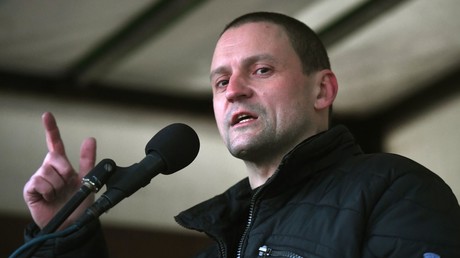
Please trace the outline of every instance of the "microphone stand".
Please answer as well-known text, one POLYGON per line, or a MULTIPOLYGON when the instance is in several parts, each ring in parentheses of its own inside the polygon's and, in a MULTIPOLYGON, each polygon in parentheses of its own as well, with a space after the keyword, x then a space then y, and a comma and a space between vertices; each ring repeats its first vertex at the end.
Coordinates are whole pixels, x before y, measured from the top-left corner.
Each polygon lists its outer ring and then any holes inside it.
MULTIPOLYGON (((82 185, 78 191, 74 195, 55 215, 48 223, 36 236, 36 237, 51 233, 53 233, 87 197, 91 192, 97 193, 115 171, 117 167, 114 161, 110 159, 104 159, 95 166, 82 180, 82 185)), ((27 258, 32 256, 38 249, 42 244, 37 244, 25 252, 21 257, 27 258)))

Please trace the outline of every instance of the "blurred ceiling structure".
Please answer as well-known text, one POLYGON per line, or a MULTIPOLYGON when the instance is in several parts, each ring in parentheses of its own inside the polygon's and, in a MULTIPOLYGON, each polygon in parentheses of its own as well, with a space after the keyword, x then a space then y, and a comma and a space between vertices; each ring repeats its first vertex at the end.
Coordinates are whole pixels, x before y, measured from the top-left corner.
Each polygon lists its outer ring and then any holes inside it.
POLYGON ((0 87, 4 90, 20 91, 25 90, 37 93, 53 93, 62 96, 81 96, 119 103, 176 108, 208 113, 211 112, 208 71, 214 45, 223 26, 236 16, 253 11, 276 11, 291 15, 310 25, 322 38, 329 51, 332 64, 339 80, 339 95, 335 108, 338 117, 362 118, 379 116, 391 119, 402 116, 407 110, 417 110, 459 90, 445 82, 457 78, 460 70, 460 20, 458 16, 460 4, 457 0, 432 1, 428 0, 337 0, 317 1, 293 0, 289 1, 257 0, 248 1, 198 0, 114 1, 110 0, 92 1, 15 1, 0 1, 0 87))

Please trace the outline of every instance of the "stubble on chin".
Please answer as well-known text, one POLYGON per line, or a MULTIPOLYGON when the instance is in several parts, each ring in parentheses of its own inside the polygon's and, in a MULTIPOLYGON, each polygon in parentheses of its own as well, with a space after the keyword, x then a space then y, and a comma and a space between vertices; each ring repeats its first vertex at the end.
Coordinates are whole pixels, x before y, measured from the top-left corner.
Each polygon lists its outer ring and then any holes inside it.
POLYGON ((272 139, 269 139, 263 129, 260 131, 255 132, 248 129, 246 132, 244 130, 237 132, 236 131, 233 135, 227 134, 227 147, 229 151, 234 157, 247 161, 254 161, 259 159, 265 157, 270 148, 269 144, 272 139))

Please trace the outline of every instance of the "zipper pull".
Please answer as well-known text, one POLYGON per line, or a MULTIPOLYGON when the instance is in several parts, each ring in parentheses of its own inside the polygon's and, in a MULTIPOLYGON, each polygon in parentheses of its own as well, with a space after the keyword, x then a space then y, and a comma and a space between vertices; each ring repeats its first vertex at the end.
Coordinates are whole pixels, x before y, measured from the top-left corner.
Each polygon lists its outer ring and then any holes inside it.
POLYGON ((267 247, 269 246, 263 245, 265 246, 261 246, 259 249, 259 257, 266 257, 270 256, 272 250, 269 248, 267 247))
POLYGON ((257 257, 278 257, 297 258, 303 258, 303 257, 294 253, 290 251, 273 250, 273 249, 268 247, 267 245, 263 245, 258 249, 259 253, 259 256, 257 257))

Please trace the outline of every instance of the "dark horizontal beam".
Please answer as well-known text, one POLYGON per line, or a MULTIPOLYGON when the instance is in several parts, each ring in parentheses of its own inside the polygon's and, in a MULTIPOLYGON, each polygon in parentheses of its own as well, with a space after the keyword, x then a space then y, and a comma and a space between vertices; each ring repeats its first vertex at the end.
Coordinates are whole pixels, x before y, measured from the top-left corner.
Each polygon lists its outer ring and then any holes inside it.
POLYGON ((326 48, 330 47, 345 38, 367 25, 375 19, 380 17, 397 6, 407 1, 408 0, 369 0, 367 1, 341 16, 336 19, 318 33, 318 35, 323 42, 326 48))
POLYGON ((91 89, 78 87, 68 87, 62 84, 61 79, 49 76, 40 75, 24 74, 4 71, 0 71, 0 92, 8 92, 30 94, 47 97, 53 97, 61 99, 66 99, 84 102, 105 103, 110 105, 125 106, 129 108, 150 109, 160 110, 208 116, 212 117, 212 96, 210 95, 199 97, 195 97, 167 94, 151 91, 147 92, 143 92, 132 90, 125 86, 114 87, 114 85, 107 85, 95 83, 91 85, 91 89))
POLYGON ((366 152, 379 152, 383 151, 383 142, 388 129, 400 123, 406 122, 419 115, 423 114, 447 101, 451 98, 460 96, 460 64, 446 74, 441 76, 438 80, 434 80, 426 85, 420 85, 413 93, 401 98, 400 100, 373 113, 370 113, 365 116, 356 116, 352 114, 334 114, 333 124, 344 124, 349 127, 351 131, 355 134, 358 141, 366 152))
POLYGON ((380 120, 384 121, 385 124, 391 125, 402 121, 406 121, 411 118, 419 114, 422 114, 447 101, 451 97, 460 95, 460 63, 445 75, 441 75, 439 79, 433 81, 426 85, 420 85, 415 92, 402 98, 397 102, 378 111, 374 114, 372 116, 380 120))

